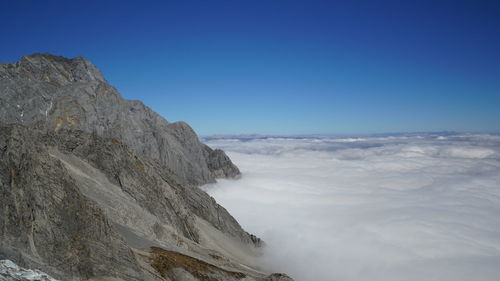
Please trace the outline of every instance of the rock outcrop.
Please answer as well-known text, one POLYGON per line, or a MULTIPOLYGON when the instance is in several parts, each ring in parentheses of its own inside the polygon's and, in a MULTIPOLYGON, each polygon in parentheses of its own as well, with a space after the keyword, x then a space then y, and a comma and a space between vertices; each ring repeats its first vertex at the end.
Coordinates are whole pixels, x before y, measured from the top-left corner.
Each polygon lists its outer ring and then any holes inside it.
POLYGON ((0 281, 58 281, 45 273, 35 269, 36 270, 27 269, 20 267, 11 261, 9 260, 0 260, 0 281))
POLYGON ((261 272, 257 265, 261 240, 244 231, 235 219, 212 198, 196 186, 212 181, 219 177, 237 177, 239 172, 222 150, 213 150, 200 142, 191 128, 183 122, 169 123, 138 101, 125 101, 104 79, 101 73, 89 62, 82 58, 69 59, 39 54, 22 58, 20 62, 0 65, 0 259, 9 259, 22 267, 41 270, 60 280, 258 280, 284 280, 261 272))
POLYGON ((198 185, 213 182, 218 177, 235 177, 239 175, 238 169, 221 150, 213 150, 201 142, 189 125, 183 122, 170 123, 139 101, 123 99, 114 87, 108 84, 101 73, 92 63, 81 57, 71 59, 45 54, 35 54, 30 56, 25 56, 18 62, 12 64, 4 63, 0 64, 0 123, 19 123, 29 126, 44 127, 49 130, 76 129, 96 134, 103 137, 114 138, 124 142, 137 154, 159 160, 159 162, 188 183, 198 185))

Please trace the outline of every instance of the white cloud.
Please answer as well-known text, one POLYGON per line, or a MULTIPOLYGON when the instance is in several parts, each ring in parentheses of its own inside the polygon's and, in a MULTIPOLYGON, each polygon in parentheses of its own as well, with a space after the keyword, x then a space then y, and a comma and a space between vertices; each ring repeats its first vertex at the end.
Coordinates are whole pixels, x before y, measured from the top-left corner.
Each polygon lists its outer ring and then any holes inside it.
POLYGON ((351 138, 267 138, 241 141, 237 139, 216 139, 207 141, 210 146, 223 148, 244 173, 239 181, 223 180, 217 184, 204 187, 216 200, 230 211, 247 230, 256 234, 268 242, 262 265, 274 271, 284 271, 299 281, 316 280, 384 280, 388 281, 421 280, 498 280, 500 270, 500 137, 493 135, 405 135, 351 138))

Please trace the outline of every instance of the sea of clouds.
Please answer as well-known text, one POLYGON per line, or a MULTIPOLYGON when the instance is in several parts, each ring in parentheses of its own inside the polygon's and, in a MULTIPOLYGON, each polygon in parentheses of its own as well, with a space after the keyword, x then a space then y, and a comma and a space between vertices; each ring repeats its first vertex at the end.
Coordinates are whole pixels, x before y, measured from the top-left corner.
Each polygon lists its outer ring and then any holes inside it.
POLYGON ((262 260, 263 267, 268 270, 286 272, 298 281, 349 281, 369 280, 373 281, 440 280, 467 281, 500 280, 500 136, 484 134, 443 134, 405 134, 349 138, 315 137, 280 138, 276 137, 222 137, 204 139, 208 145, 224 149, 244 174, 240 180, 221 180, 216 184, 203 187, 240 222, 245 229, 261 237, 267 244, 262 260))

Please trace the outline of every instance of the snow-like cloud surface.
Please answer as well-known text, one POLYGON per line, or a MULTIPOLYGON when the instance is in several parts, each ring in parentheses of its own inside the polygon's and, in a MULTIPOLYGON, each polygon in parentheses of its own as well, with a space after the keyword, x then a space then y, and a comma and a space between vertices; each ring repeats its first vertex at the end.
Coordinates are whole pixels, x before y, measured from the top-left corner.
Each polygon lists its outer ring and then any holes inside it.
POLYGON ((243 177, 238 181, 226 180, 204 187, 214 198, 234 215, 244 228, 264 239, 267 245, 263 259, 263 267, 288 273, 298 281, 317 280, 321 281, 380 280, 388 281, 423 280, 500 280, 500 137, 493 135, 432 135, 428 134, 354 138, 302 138, 212 139, 206 141, 210 146, 224 149, 243 172, 243 177))

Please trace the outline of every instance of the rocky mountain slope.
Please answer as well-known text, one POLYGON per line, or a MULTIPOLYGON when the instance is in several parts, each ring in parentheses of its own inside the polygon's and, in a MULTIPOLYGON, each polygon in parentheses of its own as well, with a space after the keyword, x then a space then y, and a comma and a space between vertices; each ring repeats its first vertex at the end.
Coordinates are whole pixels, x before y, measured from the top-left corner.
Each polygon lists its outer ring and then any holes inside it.
POLYGON ((25 56, 18 62, 12 64, 4 63, 0 64, 0 123, 18 123, 30 126, 41 127, 54 131, 66 129, 75 129, 97 134, 99 136, 118 139, 124 142, 137 154, 157 160, 188 183, 201 184, 212 182, 218 177, 236 177, 239 172, 222 150, 213 150, 200 142, 192 129, 184 122, 170 123, 147 107, 141 101, 124 100, 115 89, 107 83, 100 71, 92 63, 81 57, 70 59, 44 54, 35 54, 31 56, 25 56))
POLYGON ((239 172, 222 150, 213 150, 200 142, 191 128, 183 122, 170 123, 138 101, 126 101, 105 80, 96 67, 83 58, 68 59, 44 54, 22 57, 21 62, 0 64, 0 259, 8 259, 23 267, 41 270, 60 280, 290 280, 282 274, 267 275, 257 267, 260 239, 244 231, 233 217, 196 185, 212 182, 219 177, 237 177, 239 172))

